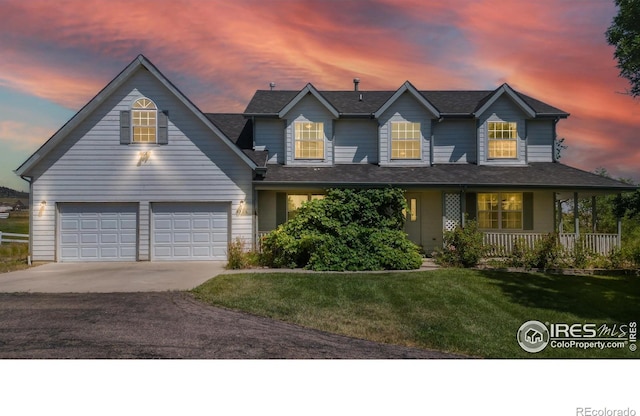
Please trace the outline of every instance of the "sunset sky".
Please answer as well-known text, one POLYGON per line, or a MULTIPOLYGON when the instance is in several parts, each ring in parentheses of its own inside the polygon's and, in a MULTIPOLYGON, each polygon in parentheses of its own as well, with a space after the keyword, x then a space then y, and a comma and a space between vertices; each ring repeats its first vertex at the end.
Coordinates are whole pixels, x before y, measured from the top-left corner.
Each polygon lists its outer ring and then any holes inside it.
POLYGON ((301 89, 309 81, 319 89, 352 89, 352 79, 359 76, 361 90, 385 89, 395 90, 408 80, 419 89, 494 89, 506 82, 516 89, 572 114, 558 125, 558 136, 566 138, 562 162, 588 171, 604 166, 613 176, 640 180, 640 99, 635 100, 624 94, 629 84, 618 75, 612 47, 607 44, 604 33, 617 11, 612 0, 398 0, 344 1, 294 0, 172 1, 118 0, 100 1, 0 0, 0 185, 26 190, 28 185, 12 172, 141 52, 204 112, 242 112, 256 89, 268 89, 272 80, 279 89, 301 89))

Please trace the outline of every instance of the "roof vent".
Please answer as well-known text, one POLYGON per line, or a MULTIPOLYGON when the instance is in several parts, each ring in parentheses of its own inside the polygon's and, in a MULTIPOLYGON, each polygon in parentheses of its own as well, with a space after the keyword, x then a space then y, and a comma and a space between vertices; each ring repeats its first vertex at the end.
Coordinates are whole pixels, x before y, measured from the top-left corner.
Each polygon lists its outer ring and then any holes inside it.
POLYGON ((274 82, 270 82, 269 87, 270 85, 270 90, 273 91, 276 86, 276 83, 274 82))
POLYGON ((355 78, 353 79, 354 87, 354 91, 359 91, 359 86, 360 80, 359 78, 355 78))

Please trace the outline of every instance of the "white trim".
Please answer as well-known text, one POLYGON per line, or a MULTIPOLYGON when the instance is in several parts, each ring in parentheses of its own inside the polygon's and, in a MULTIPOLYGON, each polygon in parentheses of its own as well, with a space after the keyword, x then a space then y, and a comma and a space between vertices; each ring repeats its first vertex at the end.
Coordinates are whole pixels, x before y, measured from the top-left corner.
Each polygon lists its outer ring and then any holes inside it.
POLYGON ((518 95, 509 85, 505 83, 493 92, 491 97, 481 108, 474 112, 474 116, 478 118, 500 98, 505 93, 518 105, 525 114, 531 118, 535 118, 536 114, 535 110, 530 106, 521 98, 518 95))
POLYGON ((313 95, 335 118, 339 118, 339 113, 337 109, 328 101, 324 98, 320 92, 310 83, 309 83, 278 113, 279 118, 284 118, 289 111, 297 104, 308 94, 313 95))
POLYGON ((374 118, 380 118, 385 111, 396 101, 401 97, 403 93, 408 92, 422 104, 426 109, 430 111, 435 118, 440 118, 440 113, 435 106, 432 105, 410 82, 406 81, 379 109, 374 113, 374 118))

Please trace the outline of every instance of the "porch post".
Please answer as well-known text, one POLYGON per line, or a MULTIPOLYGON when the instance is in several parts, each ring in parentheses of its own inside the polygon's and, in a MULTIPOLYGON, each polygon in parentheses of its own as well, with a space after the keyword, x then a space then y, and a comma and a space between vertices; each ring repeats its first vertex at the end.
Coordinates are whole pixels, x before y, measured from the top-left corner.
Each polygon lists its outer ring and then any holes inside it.
POLYGON ((596 196, 592 196, 591 204, 592 216, 592 233, 596 234, 597 230, 597 219, 596 200, 596 196))
MULTIPOLYGON (((622 220, 621 216, 618 216, 617 219, 617 239, 618 247, 621 248, 621 244, 622 224, 622 220)), ((620 198, 622 194, 618 194, 618 198, 620 198)))
POLYGON ((563 224, 562 205, 562 201, 558 198, 557 205, 557 230, 559 234, 563 234, 563 224))
POLYGON ((574 192, 574 225, 576 240, 579 236, 579 220, 578 199, 578 192, 574 192))

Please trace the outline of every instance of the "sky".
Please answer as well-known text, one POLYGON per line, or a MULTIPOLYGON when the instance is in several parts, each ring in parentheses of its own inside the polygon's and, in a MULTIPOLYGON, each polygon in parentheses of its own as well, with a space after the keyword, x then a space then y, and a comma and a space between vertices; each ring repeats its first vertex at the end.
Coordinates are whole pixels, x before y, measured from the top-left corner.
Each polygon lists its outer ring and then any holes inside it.
POLYGON ((408 80, 420 90, 461 89, 493 90, 505 82, 517 90, 572 114, 558 124, 558 137, 566 139, 561 162, 589 171, 604 167, 612 176, 640 180, 640 101, 625 94, 630 85, 619 76, 612 48, 603 35, 617 12, 613 0, 324 0, 245 0, 223 1, 185 0, 118 0, 100 1, 0 0, 0 185, 27 191, 27 183, 13 173, 24 161, 139 54, 143 54, 204 112, 242 112, 256 89, 268 89, 271 81, 280 89, 302 89, 309 81, 320 90, 353 89, 352 78, 360 78, 360 90, 395 90, 408 80))

